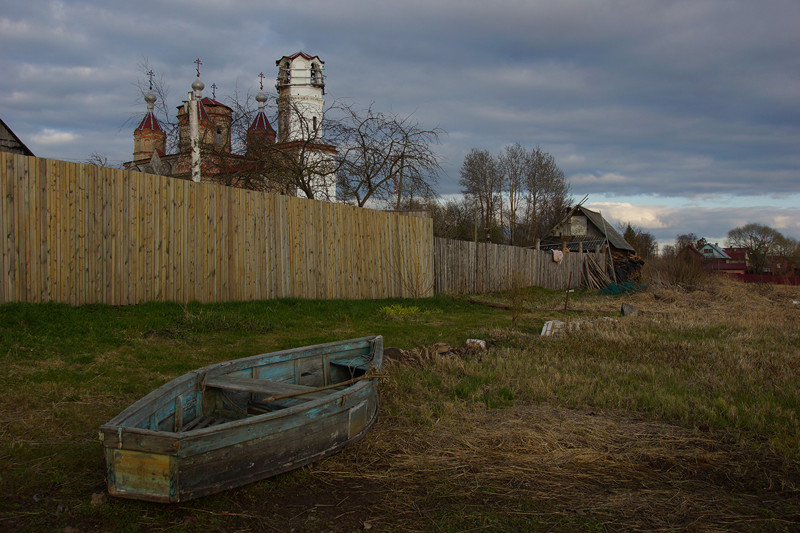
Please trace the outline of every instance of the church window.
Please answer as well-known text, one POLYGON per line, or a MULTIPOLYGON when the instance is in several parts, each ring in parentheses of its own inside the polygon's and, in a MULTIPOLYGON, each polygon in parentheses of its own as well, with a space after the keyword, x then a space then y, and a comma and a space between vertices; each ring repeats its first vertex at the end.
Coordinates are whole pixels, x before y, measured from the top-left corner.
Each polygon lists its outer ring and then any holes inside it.
POLYGON ((313 116, 313 131, 316 132, 317 128, 317 117, 315 116, 313 116))
POLYGON ((217 127, 216 132, 216 143, 217 145, 221 145, 223 144, 223 140, 222 129, 221 127, 217 127))
POLYGON ((291 79, 291 73, 290 64, 291 63, 287 62, 283 64, 282 73, 282 82, 286 84, 290 83, 291 79))

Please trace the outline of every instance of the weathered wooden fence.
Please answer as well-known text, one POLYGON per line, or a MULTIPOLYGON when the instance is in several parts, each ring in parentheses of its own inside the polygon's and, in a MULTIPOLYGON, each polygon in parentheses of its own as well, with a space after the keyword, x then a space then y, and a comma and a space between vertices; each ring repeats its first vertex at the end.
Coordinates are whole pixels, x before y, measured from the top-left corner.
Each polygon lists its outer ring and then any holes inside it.
MULTIPOLYGON (((434 240, 434 253, 435 291, 439 293, 464 294, 512 289, 516 282, 520 286, 539 286, 557 290, 581 287, 584 283, 584 261, 587 253, 565 253, 562 262, 555 262, 552 254, 545 251, 488 243, 478 243, 438 238, 434 240)), ((591 256, 604 268, 607 263, 604 255, 591 252, 591 256)))
MULTIPOLYGON (((0 301, 129 304, 147 301, 224 301, 295 297, 320 299, 347 298, 426 297, 438 293, 473 293, 511 289, 515 283, 558 289, 581 287, 585 254, 569 253, 557 264, 548 252, 503 245, 433 238, 431 219, 225 187, 89 165, 0 153, 0 301)), ((593 258, 604 267, 606 256, 592 253, 593 258)))
POLYGON ((293 297, 326 299, 346 298, 420 297, 433 295, 433 248, 432 221, 341 205, 80 164, 0 153, 0 303, 58 301, 72 304, 101 303, 120 305, 149 301, 222 301, 293 297))

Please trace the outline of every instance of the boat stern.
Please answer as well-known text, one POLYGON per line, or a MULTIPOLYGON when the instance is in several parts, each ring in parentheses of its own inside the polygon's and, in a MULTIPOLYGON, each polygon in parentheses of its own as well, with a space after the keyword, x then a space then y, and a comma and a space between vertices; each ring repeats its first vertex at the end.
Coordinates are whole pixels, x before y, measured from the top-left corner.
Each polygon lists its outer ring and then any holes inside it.
POLYGON ((178 501, 176 492, 175 473, 177 469, 174 456, 129 450, 106 448, 107 482, 109 495, 115 496, 160 502, 171 502, 178 501))

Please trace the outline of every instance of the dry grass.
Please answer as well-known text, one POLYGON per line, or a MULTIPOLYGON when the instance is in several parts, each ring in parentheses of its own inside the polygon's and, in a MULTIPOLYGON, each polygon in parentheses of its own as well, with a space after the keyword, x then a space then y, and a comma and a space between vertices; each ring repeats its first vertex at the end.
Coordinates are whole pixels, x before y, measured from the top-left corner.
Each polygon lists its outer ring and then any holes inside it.
POLYGON ((711 276, 700 261, 673 256, 651 258, 646 262, 642 272, 643 279, 652 286, 659 287, 667 287, 679 285, 690 286, 708 282, 711 276))
POLYGON ((313 477, 337 488, 367 482, 375 494, 365 521, 384 526, 386 530, 443 530, 447 531, 532 529, 608 531, 631 530, 662 531, 701 531, 783 529, 797 524, 800 469, 798 463, 740 448, 717 435, 698 432, 615 413, 573 410, 539 405, 496 410, 477 409, 452 411, 422 431, 408 431, 398 419, 385 420, 359 449, 324 462, 312 469, 313 477))

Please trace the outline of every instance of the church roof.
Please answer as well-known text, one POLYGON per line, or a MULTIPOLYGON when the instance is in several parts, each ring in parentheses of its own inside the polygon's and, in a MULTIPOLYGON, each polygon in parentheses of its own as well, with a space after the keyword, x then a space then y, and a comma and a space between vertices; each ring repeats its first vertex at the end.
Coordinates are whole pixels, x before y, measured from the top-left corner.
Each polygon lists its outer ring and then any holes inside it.
MULTIPOLYGON (((206 97, 202 97, 198 102, 198 116, 201 121, 209 119, 209 115, 205 108, 206 106, 211 107, 223 107, 227 109, 233 111, 230 107, 212 98, 206 97)), ((180 110, 185 106, 181 105, 176 107, 180 110)))
POLYGON ((230 107, 212 98, 207 97, 203 97, 200 101, 201 104, 205 106, 221 106, 226 108, 231 109, 230 107))
POLYGON ((136 129, 137 130, 164 131, 160 125, 158 120, 152 112, 148 112, 143 119, 139 125, 136 129))
POLYGON ((248 131, 263 131, 267 133, 275 133, 275 131, 270 124, 264 112, 260 110, 257 114, 248 131))
POLYGON ((325 64, 318 56, 312 56, 305 53, 305 52, 300 51, 296 53, 291 55, 281 57, 281 58, 275 61, 278 66, 283 59, 288 59, 293 60, 298 57, 302 57, 307 60, 317 59, 320 63, 325 64))

